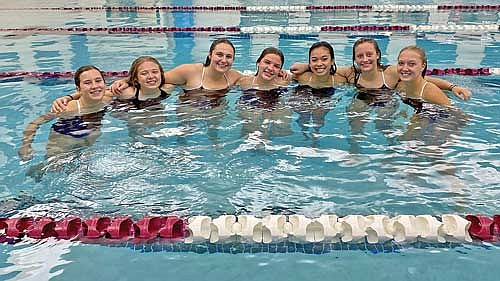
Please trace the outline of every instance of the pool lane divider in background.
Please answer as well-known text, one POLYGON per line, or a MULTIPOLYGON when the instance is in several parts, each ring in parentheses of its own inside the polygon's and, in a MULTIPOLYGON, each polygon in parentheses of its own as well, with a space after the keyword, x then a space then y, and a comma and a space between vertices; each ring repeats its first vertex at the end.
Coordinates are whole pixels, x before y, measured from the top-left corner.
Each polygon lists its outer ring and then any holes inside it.
POLYGON ((330 11, 343 10, 387 12, 406 12, 410 11, 415 12, 419 11, 423 12, 439 10, 454 10, 467 11, 490 10, 500 10, 500 5, 310 5, 308 6, 294 5, 283 6, 276 5, 272 6, 104 6, 82 7, 30 7, 20 8, 16 7, 6 8, 2 10, 45 10, 68 11, 99 11, 103 10, 108 11, 236 11, 259 12, 294 12, 317 11, 330 11))
POLYGON ((392 218, 386 215, 349 215, 342 217, 334 215, 323 215, 313 218, 297 215, 270 215, 260 218, 250 215, 222 215, 213 219, 208 216, 195 216, 184 219, 174 216, 147 216, 135 222, 128 216, 114 217, 92 217, 85 220, 75 216, 71 216, 58 220, 48 217, 20 217, 0 219, 0 242, 14 244, 26 238, 37 239, 52 238, 98 244, 111 244, 125 242, 135 244, 144 244, 156 242, 193 244, 202 243, 253 243, 266 244, 283 242, 300 243, 363 243, 374 244, 392 241, 399 243, 427 242, 432 243, 468 243, 481 241, 496 243, 500 241, 500 214, 490 217, 479 214, 463 216, 451 214, 442 215, 439 219, 430 215, 399 215, 392 218))
POLYGON ((218 26, 196 27, 137 27, 130 26, 122 27, 35 27, 13 28, 0 28, 0 32, 27 33, 44 33, 77 34, 84 33, 89 35, 110 34, 138 34, 142 33, 149 34, 158 33, 162 34, 179 33, 206 33, 221 32, 238 34, 242 35, 261 34, 302 34, 354 32, 364 32, 368 34, 359 34, 359 36, 366 35, 372 35, 368 33, 384 32, 385 36, 390 36, 394 32, 401 34, 429 32, 496 32, 500 30, 500 25, 496 24, 438 24, 434 25, 339 25, 317 26, 258 26, 244 27, 232 26, 226 27, 218 26))
MULTIPOLYGON (((438 69, 427 69, 427 75, 435 75, 439 76, 446 75, 479 76, 496 75, 500 75, 500 68, 448 68, 438 69)), ((63 72, 55 71, 47 72, 25 71, 10 71, 8 72, 0 72, 0 79, 5 78, 25 77, 28 78, 49 79, 54 78, 71 78, 74 76, 74 72, 70 71, 61 71, 63 72)), ((108 71, 103 73, 105 77, 128 77, 128 71, 108 71)))

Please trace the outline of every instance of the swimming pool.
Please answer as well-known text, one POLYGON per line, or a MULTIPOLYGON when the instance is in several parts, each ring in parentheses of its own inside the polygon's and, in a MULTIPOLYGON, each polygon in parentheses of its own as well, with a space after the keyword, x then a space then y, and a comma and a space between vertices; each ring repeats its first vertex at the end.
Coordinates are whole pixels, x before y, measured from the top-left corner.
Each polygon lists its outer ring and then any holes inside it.
MULTIPOLYGON (((224 105, 216 108, 186 109, 178 104, 175 95, 165 101, 165 110, 151 116, 110 114, 104 119, 103 133, 94 145, 56 159, 46 160, 44 155, 49 125, 41 127, 34 142, 35 159, 22 164, 17 155, 24 127, 28 122, 46 111, 54 98, 70 93, 74 87, 68 79, 8 78, 0 80, 0 148, 2 216, 25 214, 60 218, 72 215, 83 217, 128 215, 136 219, 152 214, 171 214, 179 216, 238 214, 303 214, 313 218, 326 213, 342 216, 353 214, 428 214, 432 215, 480 213, 490 215, 499 213, 499 176, 498 116, 500 81, 499 75, 481 76, 448 75, 443 78, 471 89, 475 96, 469 101, 453 100, 457 109, 426 127, 426 131, 405 139, 412 110, 399 103, 393 108, 376 108, 360 112, 357 119, 347 117, 355 90, 348 86, 339 88, 331 98, 295 103, 287 95, 282 98, 283 109, 274 113, 238 107, 239 90, 230 92, 224 105), (324 119, 313 119, 311 112, 315 109, 324 110, 324 119), (363 126, 350 127, 357 122, 363 126)), ((282 34, 269 27, 304 27, 378 24, 429 26, 465 24, 499 24, 497 10, 464 11, 378 12, 368 11, 266 12, 232 11, 127 11, 103 10, 71 11, 56 9, 41 12, 26 7, 61 7, 58 1, 0 3, 1 28, 41 27, 45 32, 0 32, 0 71, 73 71, 83 64, 95 64, 105 71, 127 71, 132 60, 141 55, 155 55, 167 70, 181 63, 203 62, 212 39, 227 33, 237 49, 234 69, 255 70, 254 63, 263 48, 273 45, 281 48, 286 56, 285 67, 296 61, 306 61, 309 46, 319 40, 327 40, 335 46, 337 65, 351 65, 352 43, 361 35, 374 35, 381 46, 385 63, 394 63, 400 47, 415 43, 426 49, 430 68, 499 68, 498 31, 396 32, 331 32, 282 34), (129 33, 105 35, 101 33, 59 32, 54 28, 85 27, 120 27, 124 26, 229 27, 264 28, 247 33, 227 32, 129 33), (15 5, 24 9, 6 9, 15 5)), ((164 280, 166 275, 189 280, 253 280, 286 278, 292 280, 339 278, 358 280, 471 279, 491 280, 500 273, 496 263, 500 255, 497 245, 479 244, 421 244, 404 247, 377 245, 328 245, 326 249, 288 249, 286 254, 265 245, 254 251, 243 251, 237 246, 203 245, 197 249, 156 245, 152 247, 110 247, 50 240, 13 246, 2 244, 0 279, 51 280, 115 279, 124 280, 164 280)), ((189 1, 75 1, 64 6, 204 6, 208 4, 189 1)), ((220 1, 217 6, 268 6, 265 1, 220 1)), ((307 1, 307 5, 331 5, 330 1, 307 1)), ((288 1, 282 5, 304 5, 304 1, 288 1)), ((356 5, 351 1, 340 1, 337 5, 356 5)), ((419 4, 437 4, 419 0, 419 4)), ((484 0, 479 4, 496 4, 484 0)))

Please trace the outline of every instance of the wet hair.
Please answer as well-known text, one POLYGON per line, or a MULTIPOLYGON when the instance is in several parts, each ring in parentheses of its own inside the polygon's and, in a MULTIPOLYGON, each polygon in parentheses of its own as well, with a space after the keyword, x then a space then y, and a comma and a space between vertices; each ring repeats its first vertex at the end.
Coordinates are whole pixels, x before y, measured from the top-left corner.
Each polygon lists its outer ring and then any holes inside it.
POLYGON ((209 50, 209 54, 206 58, 206 60, 204 64, 202 65, 205 67, 209 66, 211 62, 210 56, 213 51, 218 44, 222 44, 222 43, 230 45, 233 51, 234 54, 235 52, 235 48, 233 44, 227 39, 222 38, 214 41, 212 43, 209 50))
MULTIPOLYGON (((279 56, 281 60, 281 65, 280 69, 282 69, 284 63, 285 57, 284 59, 284 55, 280 49, 273 47, 268 47, 263 50, 260 55, 256 62, 256 64, 260 63, 260 62, 266 55, 270 54, 274 54, 279 56)), ((254 75, 257 76, 258 70, 257 68, 257 73, 254 75)))
POLYGON ((314 43, 309 49, 309 61, 310 63, 311 54, 313 50, 318 48, 323 47, 328 49, 331 57, 332 59, 332 64, 330 68, 330 74, 333 75, 336 73, 337 69, 336 62, 335 64, 335 59, 334 50, 330 43, 329 43, 325 41, 321 41, 314 43))
POLYGON ((96 67, 92 65, 87 65, 79 68, 75 71, 74 78, 74 82, 77 88, 81 87, 80 86, 80 81, 81 83, 80 77, 82 73, 91 70, 97 70, 100 74, 103 80, 104 81, 105 81, 103 72, 99 69, 96 67))
POLYGON ((381 65, 381 52, 377 42, 374 39, 370 38, 360 38, 353 44, 352 55, 352 62, 355 74, 354 83, 356 86, 359 79, 361 73, 355 62, 356 53, 355 51, 358 46, 364 43, 371 43, 375 49, 378 56, 377 63, 377 67, 381 69, 385 68, 381 65))
POLYGON ((149 56, 140 56, 132 62, 129 72, 129 76, 130 78, 128 82, 129 85, 135 87, 136 89, 140 89, 140 85, 138 81, 139 70, 139 66, 143 64, 145 62, 151 62, 157 65, 159 68, 161 75, 161 80, 160 87, 161 87, 165 84, 164 71, 161 65, 158 60, 153 57, 149 56))
POLYGON ((398 59, 399 61, 399 57, 403 51, 413 51, 417 53, 420 57, 422 61, 423 65, 424 63, 425 65, 424 69, 421 74, 423 78, 424 77, 425 77, 427 70, 427 60, 425 52, 422 48, 415 45, 412 45, 405 47, 399 52, 398 59))

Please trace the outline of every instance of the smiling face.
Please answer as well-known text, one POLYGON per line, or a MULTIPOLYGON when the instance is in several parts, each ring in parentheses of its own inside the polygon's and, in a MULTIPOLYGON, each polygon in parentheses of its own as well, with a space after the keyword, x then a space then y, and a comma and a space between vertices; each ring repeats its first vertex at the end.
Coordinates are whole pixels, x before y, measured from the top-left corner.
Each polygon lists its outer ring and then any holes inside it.
POLYGON ((270 53, 262 57, 262 58, 257 64, 258 70, 258 74, 257 74, 260 78, 264 80, 269 81, 275 78, 279 73, 282 67, 282 61, 280 56, 276 54, 270 53))
POLYGON ((77 89, 82 95, 94 100, 101 100, 105 93, 106 84, 105 86, 105 81, 100 71, 93 69, 92 69, 81 72, 79 75, 79 80, 77 89))
POLYGON ((409 50, 403 50, 398 57, 398 61, 397 70, 399 74, 401 81, 410 81, 415 80, 420 77, 422 77, 422 73, 426 66, 424 60, 419 52, 415 50, 407 49, 409 50))
POLYGON ((328 48, 324 47, 319 47, 312 50, 311 49, 309 61, 309 66, 314 74, 320 76, 324 75, 328 75, 330 74, 330 70, 332 66, 333 59, 331 56, 330 51, 328 48))
POLYGON ((228 44, 224 43, 218 43, 210 53, 208 57, 210 62, 210 66, 214 69, 219 72, 226 72, 231 69, 233 63, 234 57, 234 50, 232 46, 228 44))
POLYGON ((161 85, 161 81, 163 73, 162 72, 159 65, 154 62, 150 61, 145 61, 138 66, 137 77, 137 81, 139 84, 141 89, 150 89, 150 90, 159 88, 161 85))
POLYGON ((376 49, 373 43, 369 42, 364 42, 355 47, 354 52, 354 61, 358 66, 360 71, 363 72, 371 71, 377 69, 378 63, 379 58, 380 60, 380 54, 378 54, 376 49))

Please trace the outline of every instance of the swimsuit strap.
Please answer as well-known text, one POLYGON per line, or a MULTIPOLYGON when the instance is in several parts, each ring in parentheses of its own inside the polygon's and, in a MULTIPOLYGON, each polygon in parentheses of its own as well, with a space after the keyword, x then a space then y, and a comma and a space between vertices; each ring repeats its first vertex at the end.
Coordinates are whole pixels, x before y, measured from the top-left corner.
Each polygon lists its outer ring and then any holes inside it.
MULTIPOLYGON (((203 89, 204 89, 203 82, 205 72, 205 68, 207 67, 203 66, 202 71, 200 84, 198 88, 203 89)), ((226 75, 226 73, 223 74, 223 75, 226 81, 227 87, 230 88, 230 85, 229 80, 226 75)))
MULTIPOLYGON (((334 75, 330 75, 330 76, 332 79, 332 88, 336 86, 335 85, 334 75)), ((311 83, 310 83, 312 80, 313 74, 311 74, 309 80, 308 79, 309 87, 311 83)))
MULTIPOLYGON (((203 86, 203 82, 205 71, 206 66, 202 66, 202 70, 201 79, 200 83, 198 87, 194 87, 189 89, 184 89, 184 91, 199 90, 208 90, 203 86)), ((232 87, 231 86, 229 80, 226 75, 226 73, 223 74, 223 75, 226 81, 227 87, 228 88, 232 87)))
POLYGON ((255 75, 252 80, 251 87, 249 88, 253 88, 254 86, 255 81, 256 77, 255 75))
POLYGON ((160 88, 160 98, 163 99, 169 96, 169 94, 167 92, 160 88))
POLYGON ((205 66, 202 67, 201 82, 201 86, 203 86, 203 82, 205 71, 205 66))
POLYGON ((198 87, 194 87, 193 89, 201 89, 205 88, 203 86, 203 82, 205 71, 205 66, 202 66, 202 70, 200 83, 198 87))
POLYGON ((135 94, 135 100, 139 100, 139 88, 137 88, 135 94))
POLYGON ((420 97, 419 95, 420 99, 424 100, 423 99, 423 95, 424 89, 428 82, 429 81, 425 81, 424 86, 423 84, 422 88, 420 92, 420 97))
POLYGON ((389 89, 390 89, 386 83, 385 79, 384 70, 382 70, 381 73, 382 73, 383 85, 384 86, 389 89))
POLYGON ((80 100, 76 100, 77 104, 77 107, 78 115, 82 114, 81 113, 81 109, 80 100))
POLYGON ((226 75, 226 73, 223 74, 223 75, 226 80, 227 86, 229 89, 231 87, 229 81, 229 80, 226 75))

